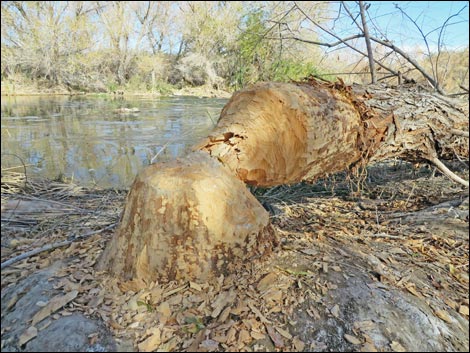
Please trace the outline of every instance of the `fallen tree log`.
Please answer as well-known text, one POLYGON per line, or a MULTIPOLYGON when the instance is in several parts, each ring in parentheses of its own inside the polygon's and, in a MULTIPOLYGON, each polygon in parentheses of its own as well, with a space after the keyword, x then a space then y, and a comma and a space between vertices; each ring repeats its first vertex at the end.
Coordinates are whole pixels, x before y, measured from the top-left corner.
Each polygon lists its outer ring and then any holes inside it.
MULTIPOLYGON (((103 254, 99 267, 125 280, 139 279, 149 283, 153 281, 179 279, 202 280, 235 270, 236 265, 269 252, 277 242, 269 222, 268 214, 240 180, 251 185, 269 186, 310 180, 350 168, 359 168, 371 162, 396 157, 414 161, 426 160, 441 163, 439 159, 468 158, 468 106, 458 101, 451 101, 415 87, 398 89, 392 89, 381 86, 346 86, 340 82, 335 84, 311 81, 307 83, 262 83, 236 93, 224 108, 217 125, 211 134, 194 148, 194 152, 176 162, 152 164, 138 175, 129 193, 120 227, 103 254)), ((449 176, 468 186, 468 182, 448 170, 444 170, 449 176)))
POLYGON ((242 180, 249 184, 267 186, 310 180, 350 168, 363 166, 371 162, 397 157, 416 162, 425 160, 432 161, 436 159, 468 158, 468 139, 461 135, 468 131, 468 103, 447 99, 414 86, 397 90, 378 85, 374 86, 347 86, 341 83, 329 84, 312 81, 310 84, 287 84, 277 83, 259 84, 235 94, 222 111, 220 121, 209 137, 200 143, 197 148, 206 151, 226 165, 242 180))

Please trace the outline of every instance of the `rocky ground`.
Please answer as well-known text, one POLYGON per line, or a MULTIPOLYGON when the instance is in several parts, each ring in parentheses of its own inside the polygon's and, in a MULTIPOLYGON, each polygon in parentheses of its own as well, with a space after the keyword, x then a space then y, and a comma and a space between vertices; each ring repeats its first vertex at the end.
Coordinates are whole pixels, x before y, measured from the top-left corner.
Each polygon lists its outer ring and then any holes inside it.
MULTIPOLYGON (((468 191, 450 181, 431 168, 417 167, 401 162, 391 162, 371 167, 361 178, 341 175, 309 185, 303 184, 253 191, 270 212, 281 243, 271 257, 240 265, 239 270, 210 282, 140 283, 136 281, 121 283, 94 270, 94 266, 113 230, 124 204, 125 191, 89 190, 65 184, 2 178, 2 262, 1 351, 332 351, 469 351, 468 297, 469 203, 468 191), (69 243, 2 267, 6 260, 49 244, 59 244, 64 241, 69 243)), ((458 161, 453 169, 468 180, 468 167, 458 161)))

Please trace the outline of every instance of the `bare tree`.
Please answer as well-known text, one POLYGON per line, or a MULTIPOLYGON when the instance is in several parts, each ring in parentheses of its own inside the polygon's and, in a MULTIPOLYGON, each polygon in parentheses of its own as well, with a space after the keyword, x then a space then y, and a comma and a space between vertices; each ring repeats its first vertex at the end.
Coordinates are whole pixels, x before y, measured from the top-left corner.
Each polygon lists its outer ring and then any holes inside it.
MULTIPOLYGON (((442 37, 442 33, 452 24, 451 20, 460 14, 469 5, 466 5, 454 14, 448 17, 441 26, 426 34, 423 31, 411 17, 407 15, 406 16, 419 30, 428 49, 428 56, 432 61, 431 57, 435 58, 431 65, 431 73, 411 55, 388 39, 386 35, 381 31, 382 38, 378 38, 370 35, 367 25, 367 6, 361 1, 358 2, 359 11, 356 15, 350 10, 344 2, 341 3, 347 15, 359 29, 361 33, 346 36, 346 37, 336 34, 334 28, 329 28, 307 14, 300 3, 294 2, 296 11, 304 14, 306 20, 321 32, 333 38, 336 41, 318 41, 310 40, 300 37, 292 31, 289 35, 289 38, 312 44, 330 48, 343 46, 347 47, 369 59, 369 64, 371 77, 376 76, 375 67, 374 63, 381 67, 394 76, 399 76, 406 80, 411 81, 412 79, 404 75, 404 69, 397 70, 390 64, 386 64, 380 60, 374 59, 372 48, 370 43, 371 41, 389 49, 407 62, 411 68, 418 71, 436 91, 442 94, 446 93, 442 88, 440 83, 439 70, 437 66, 440 56, 440 49, 436 55, 431 54, 427 40, 428 35, 432 32, 439 31, 439 48, 443 48, 442 37), (366 38, 367 53, 361 50, 353 41, 362 37, 366 38), (361 15, 362 27, 358 24, 357 19, 361 15)), ((404 13, 402 9, 398 7, 399 10, 404 13)))

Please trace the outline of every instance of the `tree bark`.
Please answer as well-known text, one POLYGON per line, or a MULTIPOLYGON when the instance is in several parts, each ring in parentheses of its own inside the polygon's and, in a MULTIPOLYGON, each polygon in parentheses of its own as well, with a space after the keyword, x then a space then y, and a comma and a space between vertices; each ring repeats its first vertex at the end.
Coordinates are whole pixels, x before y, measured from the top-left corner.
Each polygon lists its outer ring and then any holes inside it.
POLYGON ((178 279, 202 280, 235 270, 237 265, 269 252, 276 243, 276 237, 269 223, 268 214, 241 181, 251 185, 268 186, 311 180, 346 169, 362 167, 371 162, 396 157, 414 161, 448 159, 457 157, 468 159, 468 103, 446 99, 417 87, 394 89, 383 86, 347 86, 340 82, 333 84, 312 80, 307 83, 261 83, 234 94, 222 112, 218 124, 210 135, 194 147, 194 151, 184 158, 173 162, 151 165, 138 175, 130 191, 120 227, 105 251, 99 267, 127 280, 137 278, 147 282, 178 279))
POLYGON ((373 50, 371 44, 369 33, 365 11, 364 1, 359 1, 359 5, 362 24, 362 31, 363 31, 367 49, 368 55, 369 64, 371 76, 371 83, 373 84, 377 83, 375 64, 373 56, 373 50))

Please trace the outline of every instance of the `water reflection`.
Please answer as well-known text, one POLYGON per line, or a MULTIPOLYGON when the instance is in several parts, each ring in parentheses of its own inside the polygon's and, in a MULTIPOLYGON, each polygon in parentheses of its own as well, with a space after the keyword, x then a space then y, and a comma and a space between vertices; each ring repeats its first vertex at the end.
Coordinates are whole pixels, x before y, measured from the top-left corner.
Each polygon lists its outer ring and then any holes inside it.
POLYGON ((55 178, 63 175, 82 185, 97 185, 101 187, 128 187, 139 170, 150 162, 158 154, 156 160, 161 161, 175 158, 187 152, 188 148, 197 141, 208 134, 227 100, 189 97, 146 98, 136 97, 122 99, 83 97, 85 96, 59 97, 1 97, 1 132, 2 168, 20 165, 19 157, 27 165, 29 174, 55 178), (140 111, 136 113, 117 114, 115 109, 138 107, 140 111))

